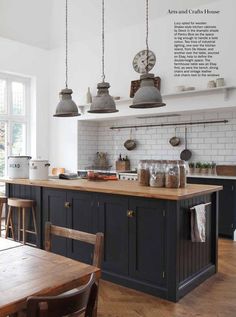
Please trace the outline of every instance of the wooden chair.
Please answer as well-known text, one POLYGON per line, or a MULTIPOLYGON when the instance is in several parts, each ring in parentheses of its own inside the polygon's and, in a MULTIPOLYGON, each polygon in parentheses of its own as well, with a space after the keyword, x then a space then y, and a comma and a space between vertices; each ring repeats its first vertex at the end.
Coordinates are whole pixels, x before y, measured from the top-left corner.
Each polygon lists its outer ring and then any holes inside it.
MULTIPOLYGON (((101 268, 102 259, 103 253, 103 245, 104 237, 103 233, 100 232, 95 234, 91 234, 86 232, 79 231, 72 229, 57 226, 53 225, 49 222, 46 222, 45 227, 45 250, 47 251, 51 251, 51 241, 52 235, 54 235, 62 237, 76 240, 94 245, 93 259, 92 264, 93 265, 99 268, 101 268)), ((98 298, 96 298, 94 310, 93 315, 93 317, 97 317, 97 304, 98 298)), ((98 288, 99 284, 97 281, 97 286, 98 288)))
POLYGON ((75 292, 71 294, 44 297, 38 296, 29 297, 27 300, 27 312, 26 317, 52 317, 75 316, 79 316, 84 313, 84 317, 92 317, 97 297, 98 288, 96 282, 94 273, 92 274, 88 283, 80 288, 75 292))
POLYGON ((51 251, 51 239, 52 235, 54 235, 66 238, 77 240, 94 245, 93 260, 92 265, 97 266, 95 267, 101 268, 102 257, 103 251, 103 233, 90 234, 90 233, 79 231, 72 229, 57 226, 53 225, 49 222, 46 222, 45 227, 45 250, 47 251, 51 251))

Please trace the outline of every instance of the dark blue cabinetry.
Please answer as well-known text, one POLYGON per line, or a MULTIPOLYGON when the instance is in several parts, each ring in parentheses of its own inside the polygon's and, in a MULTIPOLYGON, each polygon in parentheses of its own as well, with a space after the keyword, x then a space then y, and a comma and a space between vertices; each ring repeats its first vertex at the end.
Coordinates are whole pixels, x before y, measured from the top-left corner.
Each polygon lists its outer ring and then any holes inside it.
MULTIPOLYGON (((37 218, 40 229, 40 247, 44 246, 44 227, 47 220, 56 225, 93 233, 100 231, 104 233, 104 256, 102 266, 102 277, 113 282, 171 300, 176 301, 217 271, 218 205, 218 193, 189 197, 182 200, 168 200, 139 197, 82 191, 19 185, 15 184, 7 184, 8 195, 12 197, 20 197, 36 199, 37 203, 37 218), (203 202, 211 202, 207 209, 206 243, 192 243, 190 237, 190 207, 203 202)), ((75 241, 54 237, 52 245, 52 251, 87 263, 91 263, 92 250, 89 245, 82 245, 75 241)))
POLYGON ((199 184, 219 185, 223 186, 223 190, 219 192, 219 235, 222 236, 228 237, 233 239, 234 233, 235 228, 236 230, 236 180, 223 179, 207 178, 202 178, 188 177, 188 183, 199 184))

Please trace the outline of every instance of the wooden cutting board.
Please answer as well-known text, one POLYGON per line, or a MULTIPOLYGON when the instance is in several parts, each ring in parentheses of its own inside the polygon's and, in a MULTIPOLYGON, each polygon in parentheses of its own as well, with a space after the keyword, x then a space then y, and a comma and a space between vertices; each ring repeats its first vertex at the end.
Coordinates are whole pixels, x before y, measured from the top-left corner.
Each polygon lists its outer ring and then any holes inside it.
POLYGON ((236 165, 217 165, 216 168, 217 175, 226 176, 236 176, 236 165))

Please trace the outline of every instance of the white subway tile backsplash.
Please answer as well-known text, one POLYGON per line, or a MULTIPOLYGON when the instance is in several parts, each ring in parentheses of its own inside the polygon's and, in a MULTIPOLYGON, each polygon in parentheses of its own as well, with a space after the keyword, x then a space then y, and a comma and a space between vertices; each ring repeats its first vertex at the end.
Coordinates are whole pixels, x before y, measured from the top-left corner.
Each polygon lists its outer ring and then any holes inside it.
POLYGON ((159 127, 132 129, 131 137, 137 141, 137 148, 132 151, 127 151, 123 145, 126 140, 130 138, 130 129, 118 130, 110 130, 111 126, 128 125, 155 124, 173 122, 200 121, 205 120, 226 119, 230 121, 226 124, 212 125, 196 125, 188 126, 187 132, 188 138, 188 147, 192 152, 192 156, 191 160, 204 162, 207 161, 214 161, 219 164, 227 163, 228 164, 236 164, 236 111, 219 112, 213 111, 208 112, 182 116, 171 118, 161 118, 139 119, 133 118, 119 119, 115 121, 102 121, 96 122, 78 121, 78 168, 82 168, 93 165, 93 162, 98 151, 103 151, 108 153, 108 157, 113 168, 115 168, 115 161, 121 152, 123 156, 127 155, 130 159, 132 168, 136 167, 140 159, 179 159, 180 152, 184 149, 184 126, 171 127, 159 127), (181 140, 181 145, 177 147, 172 147, 169 143, 169 139, 176 134, 181 140))

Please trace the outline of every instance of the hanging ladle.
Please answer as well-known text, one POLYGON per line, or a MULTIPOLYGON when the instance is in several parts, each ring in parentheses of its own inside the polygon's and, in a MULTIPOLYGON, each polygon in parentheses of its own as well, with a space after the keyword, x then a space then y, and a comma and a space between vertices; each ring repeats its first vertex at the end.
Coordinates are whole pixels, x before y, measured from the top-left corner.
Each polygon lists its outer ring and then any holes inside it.
POLYGON ((136 147, 136 143, 132 138, 132 128, 130 131, 130 138, 124 142, 124 146, 126 149, 130 151, 131 150, 135 149, 136 147))
POLYGON ((187 161, 191 158, 192 154, 192 152, 191 151, 187 149, 187 127, 185 127, 185 148, 180 154, 180 159, 186 161, 187 161))
POLYGON ((175 129, 175 136, 170 139, 169 142, 173 147, 178 146, 180 143, 180 138, 178 137, 176 137, 176 126, 175 129))

